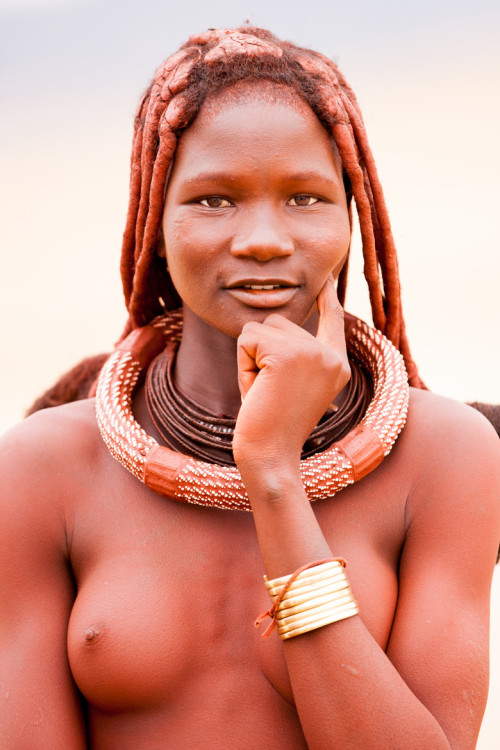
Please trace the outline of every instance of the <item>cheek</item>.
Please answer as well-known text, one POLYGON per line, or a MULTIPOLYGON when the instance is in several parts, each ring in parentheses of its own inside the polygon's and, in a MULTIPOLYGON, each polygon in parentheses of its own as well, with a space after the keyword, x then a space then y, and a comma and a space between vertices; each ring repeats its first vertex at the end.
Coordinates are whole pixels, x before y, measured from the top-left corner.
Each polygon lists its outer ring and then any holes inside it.
POLYGON ((216 285, 217 264, 212 247, 201 246, 195 242, 182 240, 182 236, 173 238, 171 234, 169 243, 166 238, 166 261, 171 278, 175 288, 183 300, 189 303, 206 298, 207 294, 215 289, 216 285))
POLYGON ((333 270, 334 276, 338 275, 345 260, 349 247, 351 239, 350 228, 349 224, 342 224, 336 223, 334 227, 329 227, 321 237, 318 237, 314 248, 310 254, 310 261, 316 261, 319 270, 322 274, 325 272, 329 273, 333 270))
POLYGON ((337 276, 341 269, 345 261, 351 242, 351 228, 347 211, 343 216, 341 221, 336 224, 331 243, 332 249, 332 260, 334 264, 334 276, 337 276))
POLYGON ((344 255, 337 265, 333 268, 332 273, 334 279, 337 280, 344 264, 347 256, 346 252, 344 255))
POLYGON ((311 251, 317 258, 321 257, 325 263, 330 262, 332 266, 337 265, 344 257, 349 247, 351 239, 351 229, 348 212, 346 207, 339 205, 330 207, 324 215, 317 218, 308 226, 296 226, 296 237, 300 236, 300 243, 304 248, 309 247, 311 251))
POLYGON ((335 224, 332 233, 338 246, 348 247, 351 237, 351 225, 347 206, 338 208, 335 224))

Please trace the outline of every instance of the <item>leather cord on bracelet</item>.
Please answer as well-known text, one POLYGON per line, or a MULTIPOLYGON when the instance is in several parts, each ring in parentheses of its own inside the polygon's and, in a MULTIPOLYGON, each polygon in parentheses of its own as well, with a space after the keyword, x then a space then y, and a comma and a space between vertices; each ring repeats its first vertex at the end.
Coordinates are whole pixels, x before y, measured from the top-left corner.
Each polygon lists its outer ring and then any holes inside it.
POLYGON ((266 630, 262 635, 263 638, 268 638, 276 626, 276 613, 283 598, 292 584, 298 577, 303 572, 309 569, 323 564, 329 562, 337 562, 341 564, 344 569, 346 566, 346 561, 344 558, 336 557, 334 558, 325 558, 308 563, 295 570, 284 584, 275 600, 270 608, 257 617, 254 623, 254 627, 258 628, 263 620, 269 617, 271 622, 266 630))

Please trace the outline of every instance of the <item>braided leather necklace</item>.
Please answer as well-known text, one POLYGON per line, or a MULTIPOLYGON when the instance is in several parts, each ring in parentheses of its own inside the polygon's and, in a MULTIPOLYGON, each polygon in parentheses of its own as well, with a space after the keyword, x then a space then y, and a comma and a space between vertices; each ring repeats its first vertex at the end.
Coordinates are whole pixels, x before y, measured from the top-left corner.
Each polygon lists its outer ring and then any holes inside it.
MULTIPOLYGON (((131 405, 132 397, 137 382, 154 358, 171 342, 178 342, 182 331, 182 311, 176 311, 155 319, 149 325, 134 330, 117 348, 104 365, 99 378, 96 401, 97 420, 103 439, 114 457, 152 490, 176 500, 225 509, 251 510, 245 488, 236 467, 213 464, 180 454, 160 445, 142 429, 133 416, 131 405)), ((346 336, 349 355, 368 372, 373 382, 373 397, 361 422, 345 436, 323 451, 301 460, 301 477, 310 500, 330 497, 344 487, 360 479, 374 469, 390 451, 406 420, 409 396, 407 377, 402 356, 380 332, 358 319, 346 323, 346 336)))
MULTIPOLYGON (((170 344, 164 352, 157 356, 148 369, 146 378, 145 393, 149 414, 159 433, 169 447, 178 452, 186 452, 193 457, 221 465, 235 466, 232 450, 232 444, 236 420, 233 416, 212 414, 194 401, 181 393, 176 387, 173 375, 175 346, 170 344)), ((343 402, 340 407, 331 406, 320 422, 314 429, 303 447, 301 457, 306 458, 317 452, 320 448, 325 449, 333 442, 342 438, 362 420, 372 394, 366 376, 358 363, 354 359, 351 363, 351 376, 343 402)))

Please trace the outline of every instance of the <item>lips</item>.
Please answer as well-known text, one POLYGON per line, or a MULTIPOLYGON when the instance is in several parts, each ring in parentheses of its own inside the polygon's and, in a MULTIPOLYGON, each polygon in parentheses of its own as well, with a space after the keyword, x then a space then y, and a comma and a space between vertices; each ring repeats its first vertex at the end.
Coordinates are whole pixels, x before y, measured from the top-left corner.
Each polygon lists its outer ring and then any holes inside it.
POLYGON ((270 284, 272 285, 244 285, 242 288, 254 290, 258 291, 265 290, 270 290, 275 289, 282 288, 281 285, 274 285, 270 284))
POLYGON ((249 289, 264 290, 268 290, 276 288, 286 288, 297 287, 298 283, 294 280, 279 278, 263 278, 251 277, 243 279, 240 279, 232 281, 226 285, 226 289, 240 289, 244 288, 249 289))
POLYGON ((225 289, 235 298, 247 306, 257 308, 275 308, 283 306, 293 299, 298 290, 299 285, 292 281, 281 279, 245 279, 232 282, 225 289))

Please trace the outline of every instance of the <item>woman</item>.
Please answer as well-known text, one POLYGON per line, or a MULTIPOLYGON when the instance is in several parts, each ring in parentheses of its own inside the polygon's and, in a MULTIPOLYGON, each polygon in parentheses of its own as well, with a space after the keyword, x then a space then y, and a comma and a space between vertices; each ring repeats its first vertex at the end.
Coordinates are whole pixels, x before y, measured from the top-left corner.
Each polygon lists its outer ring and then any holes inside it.
POLYGON ((474 748, 486 700, 489 590, 500 530, 498 440, 488 423, 470 409, 424 391, 411 358, 401 312, 396 257, 383 198, 354 96, 334 65, 320 55, 279 41, 264 30, 212 30, 192 39, 160 68, 138 109, 132 158, 131 195, 121 260, 129 320, 119 347, 100 374, 96 408, 93 398, 40 412, 4 438, 2 454, 2 524, 10 544, 2 548, 4 702, 3 745, 8 748, 131 748, 256 747, 265 742, 281 748, 474 748), (349 253, 352 197, 358 210, 374 323, 403 354, 413 388, 409 397, 400 355, 374 330, 342 313, 349 253), (264 618, 279 632, 263 640, 264 618), (163 314, 182 304, 183 314, 163 314))

